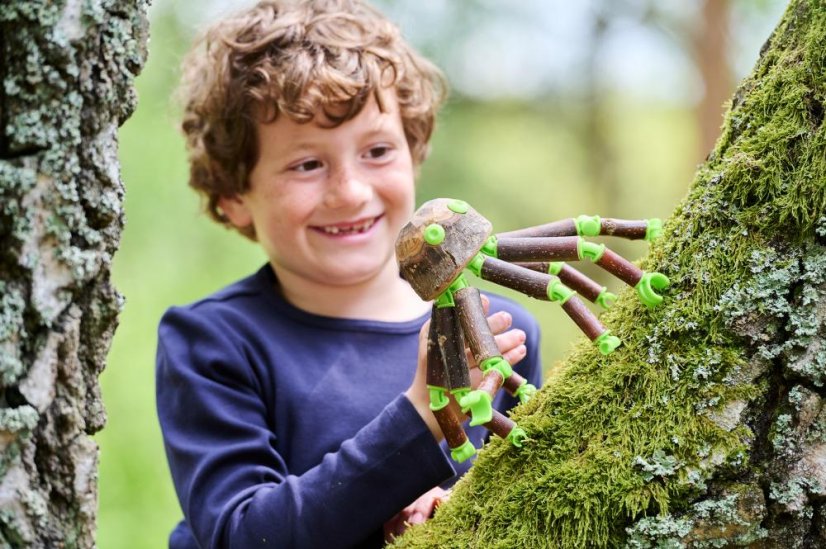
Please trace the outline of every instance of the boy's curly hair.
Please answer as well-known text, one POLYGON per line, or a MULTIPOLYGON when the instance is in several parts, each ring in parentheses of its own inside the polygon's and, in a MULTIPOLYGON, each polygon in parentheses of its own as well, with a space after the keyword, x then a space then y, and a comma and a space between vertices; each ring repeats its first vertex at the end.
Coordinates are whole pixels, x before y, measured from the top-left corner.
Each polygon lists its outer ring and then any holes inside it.
POLYGON ((218 222, 230 224, 218 206, 219 198, 242 193, 248 189, 248 176, 258 159, 256 124, 271 122, 283 114, 300 123, 308 123, 321 111, 336 126, 356 116, 373 94, 381 104, 378 91, 385 86, 395 90, 405 133, 415 166, 419 165, 427 155, 436 112, 446 96, 446 82, 438 68, 418 54, 404 41, 397 27, 377 11, 358 0, 265 0, 251 8, 217 23, 198 39, 185 60, 180 93, 184 103, 182 129, 185 135, 190 165, 190 185, 205 196, 207 212, 218 222))

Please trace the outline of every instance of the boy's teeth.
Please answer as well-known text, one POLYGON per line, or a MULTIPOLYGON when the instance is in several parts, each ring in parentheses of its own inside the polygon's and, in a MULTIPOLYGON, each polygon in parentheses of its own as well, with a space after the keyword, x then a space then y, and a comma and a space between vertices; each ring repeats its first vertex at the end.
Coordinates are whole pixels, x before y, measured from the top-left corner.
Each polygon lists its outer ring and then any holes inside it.
POLYGON ((376 219, 371 219, 360 224, 349 227, 344 228, 338 227, 333 226, 323 227, 324 232, 331 234, 363 232, 369 229, 374 223, 376 219))

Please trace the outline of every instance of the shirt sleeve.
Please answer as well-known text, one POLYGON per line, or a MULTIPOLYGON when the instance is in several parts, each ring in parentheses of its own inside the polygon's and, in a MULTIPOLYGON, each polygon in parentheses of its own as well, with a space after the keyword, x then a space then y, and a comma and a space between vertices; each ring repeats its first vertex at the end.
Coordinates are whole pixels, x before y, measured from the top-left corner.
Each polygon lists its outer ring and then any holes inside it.
POLYGON ((276 449, 274 432, 268 425, 268 407, 243 345, 231 337, 231 328, 188 309, 171 309, 160 322, 157 358, 157 407, 171 474, 186 520, 199 544, 204 548, 265 547, 321 547, 354 545, 382 527, 384 522, 423 492, 454 474, 453 470, 425 424, 406 397, 399 395, 373 420, 315 466, 300 475, 292 475, 276 449))

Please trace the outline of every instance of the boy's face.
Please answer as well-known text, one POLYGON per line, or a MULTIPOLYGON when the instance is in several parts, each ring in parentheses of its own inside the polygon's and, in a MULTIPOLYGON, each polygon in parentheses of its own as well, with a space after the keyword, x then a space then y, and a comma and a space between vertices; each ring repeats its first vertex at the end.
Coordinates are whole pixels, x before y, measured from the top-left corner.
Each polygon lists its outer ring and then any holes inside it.
POLYGON ((253 224, 258 241, 281 277, 296 275, 304 280, 334 286, 345 286, 366 281, 389 268, 395 269, 394 246, 398 232, 411 215, 414 207, 414 170, 394 93, 382 93, 383 113, 373 97, 356 117, 334 128, 325 128, 314 122, 299 124, 284 116, 279 116, 274 123, 258 125, 259 160, 250 174, 250 189, 242 195, 223 199, 219 204, 234 225, 241 227, 253 224))

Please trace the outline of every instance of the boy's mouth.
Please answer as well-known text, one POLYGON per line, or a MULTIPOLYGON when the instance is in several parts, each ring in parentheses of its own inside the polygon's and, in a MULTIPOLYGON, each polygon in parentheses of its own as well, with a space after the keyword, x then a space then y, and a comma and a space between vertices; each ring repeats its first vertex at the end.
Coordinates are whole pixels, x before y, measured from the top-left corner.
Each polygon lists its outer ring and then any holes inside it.
POLYGON ((320 226, 312 226, 311 228, 324 234, 337 236, 364 233, 370 230, 383 215, 358 220, 354 222, 343 223, 320 226))

